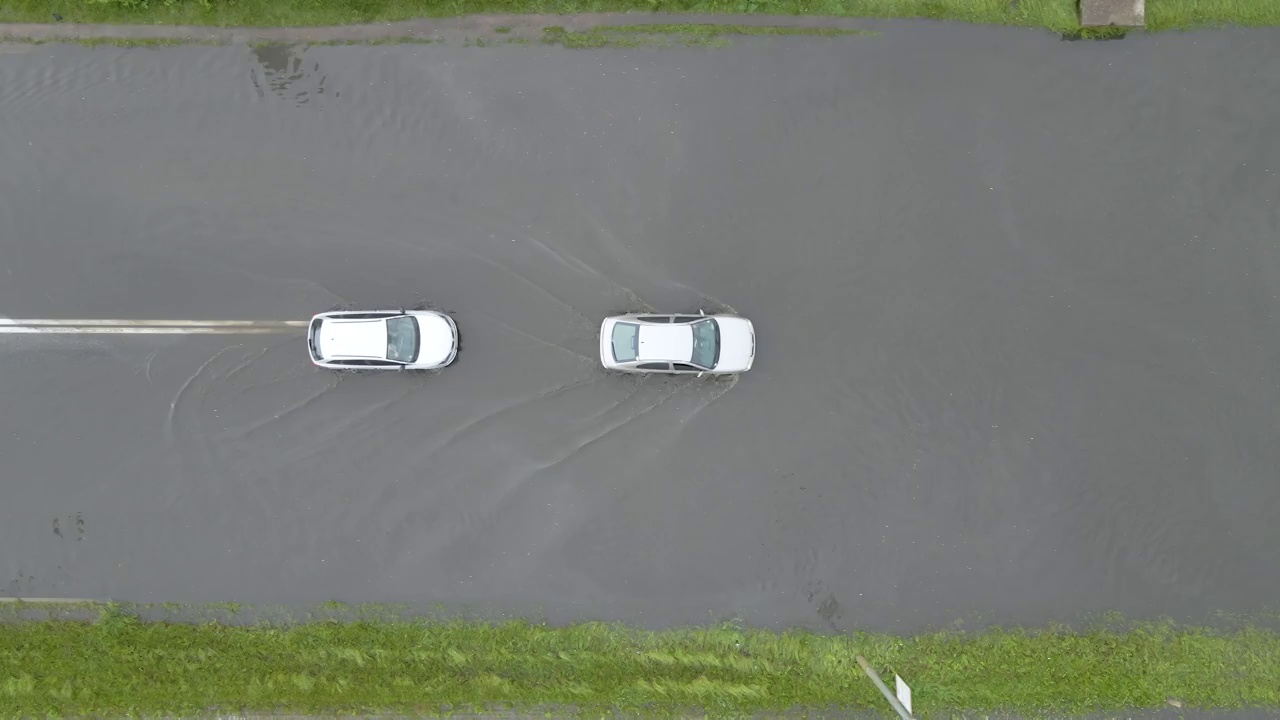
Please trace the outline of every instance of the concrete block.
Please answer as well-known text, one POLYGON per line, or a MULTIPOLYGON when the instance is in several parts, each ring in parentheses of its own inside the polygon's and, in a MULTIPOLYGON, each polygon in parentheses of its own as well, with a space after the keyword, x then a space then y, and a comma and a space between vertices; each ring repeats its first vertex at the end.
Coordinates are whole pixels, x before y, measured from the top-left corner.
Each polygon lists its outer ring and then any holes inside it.
POLYGON ((1116 26, 1121 27, 1145 27, 1145 0, 1079 0, 1081 26, 1088 27, 1116 26))

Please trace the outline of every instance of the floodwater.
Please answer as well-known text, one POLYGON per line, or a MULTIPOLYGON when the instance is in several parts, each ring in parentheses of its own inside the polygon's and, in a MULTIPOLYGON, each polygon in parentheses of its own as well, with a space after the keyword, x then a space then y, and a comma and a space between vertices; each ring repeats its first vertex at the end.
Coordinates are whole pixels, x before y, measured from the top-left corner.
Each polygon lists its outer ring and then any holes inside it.
POLYGON ((31 318, 301 319, 334 306, 429 305, 455 313, 464 341, 458 364, 438 374, 339 375, 310 366, 302 336, 0 336, 0 594, 259 604, 380 601, 658 625, 740 618, 753 624, 906 630, 950 624, 1071 622, 1104 611, 1195 620, 1274 607, 1280 586, 1280 31, 1220 31, 1075 44, 1038 31, 888 22, 877 36, 740 40, 730 47, 578 50, 544 47, 95 48, 47 45, 0 53, 0 315, 31 318), (760 343, 756 368, 736 381, 621 377, 602 372, 595 356, 598 321, 619 310, 730 308, 754 319, 760 343))

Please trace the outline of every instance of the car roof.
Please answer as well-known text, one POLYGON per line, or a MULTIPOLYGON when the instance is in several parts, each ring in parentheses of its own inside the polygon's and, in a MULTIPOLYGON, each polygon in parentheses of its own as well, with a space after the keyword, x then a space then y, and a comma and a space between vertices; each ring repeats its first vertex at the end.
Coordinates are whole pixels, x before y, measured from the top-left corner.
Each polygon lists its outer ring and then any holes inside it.
POLYGON ((325 318, 319 330, 319 351, 325 358, 359 358, 386 359, 388 339, 386 319, 357 319, 325 318))
POLYGON ((690 362, 693 354, 693 332, 690 324, 655 325, 647 324, 639 324, 638 337, 638 361, 643 362, 661 361, 666 362, 690 362))

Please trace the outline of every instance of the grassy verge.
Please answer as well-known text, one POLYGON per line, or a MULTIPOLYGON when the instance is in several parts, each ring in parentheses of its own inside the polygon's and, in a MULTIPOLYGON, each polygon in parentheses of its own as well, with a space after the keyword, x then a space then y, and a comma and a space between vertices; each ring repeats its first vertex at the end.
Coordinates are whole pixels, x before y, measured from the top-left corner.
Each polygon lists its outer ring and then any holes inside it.
POLYGON ((915 708, 926 716, 957 710, 1026 713, 1074 713, 1164 706, 1172 700, 1184 707, 1280 707, 1280 633, 1266 628, 1222 632, 1170 626, 1145 626, 1125 631, 999 631, 976 634, 945 633, 903 638, 880 635, 827 636, 747 630, 729 626, 649 632, 596 623, 557 628, 515 621, 502 624, 383 620, 244 626, 143 621, 110 606, 94 621, 10 619, 0 625, 0 716, 130 716, 222 712, 436 712, 474 708, 569 709, 584 713, 634 710, 663 715, 698 711, 720 716, 793 709, 886 708, 856 665, 855 654, 862 654, 883 671, 898 672, 913 684, 915 708))
MULTIPOLYGON (((415 18, 487 14, 553 14, 628 11, 725 14, 762 14, 852 17, 917 17, 981 23, 1045 27, 1060 33, 1078 29, 1076 0, 0 0, 0 22, 49 22, 55 15, 67 22, 189 24, 224 26, 307 26, 383 22, 415 18)), ((1147 26, 1152 30, 1224 24, 1280 25, 1280 3, 1275 0, 1146 0, 1147 26)))

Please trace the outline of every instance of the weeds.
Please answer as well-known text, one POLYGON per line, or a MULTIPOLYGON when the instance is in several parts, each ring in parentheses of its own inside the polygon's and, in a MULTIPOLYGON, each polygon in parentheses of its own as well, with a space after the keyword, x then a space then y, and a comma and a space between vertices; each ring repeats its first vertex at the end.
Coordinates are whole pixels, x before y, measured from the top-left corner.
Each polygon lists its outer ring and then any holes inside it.
POLYGON ((912 681, 916 709, 930 715, 959 711, 1042 715, 1158 708, 1172 698, 1184 708, 1280 707, 1280 632, 1247 627, 1230 632, 1162 625, 1083 632, 1061 630, 926 634, 910 637, 862 634, 834 636, 749 630, 731 625, 650 632, 601 623, 558 627, 522 622, 494 624, 454 621, 364 620, 242 625, 142 621, 120 606, 109 605, 92 621, 9 619, 0 624, 0 714, 7 716, 143 716, 259 711, 279 713, 422 713, 502 706, 529 710, 570 706, 579 714, 642 710, 649 716, 698 712, 718 716, 781 712, 795 708, 883 709, 883 701, 859 671, 854 657, 861 653, 883 672, 895 672, 912 681))

